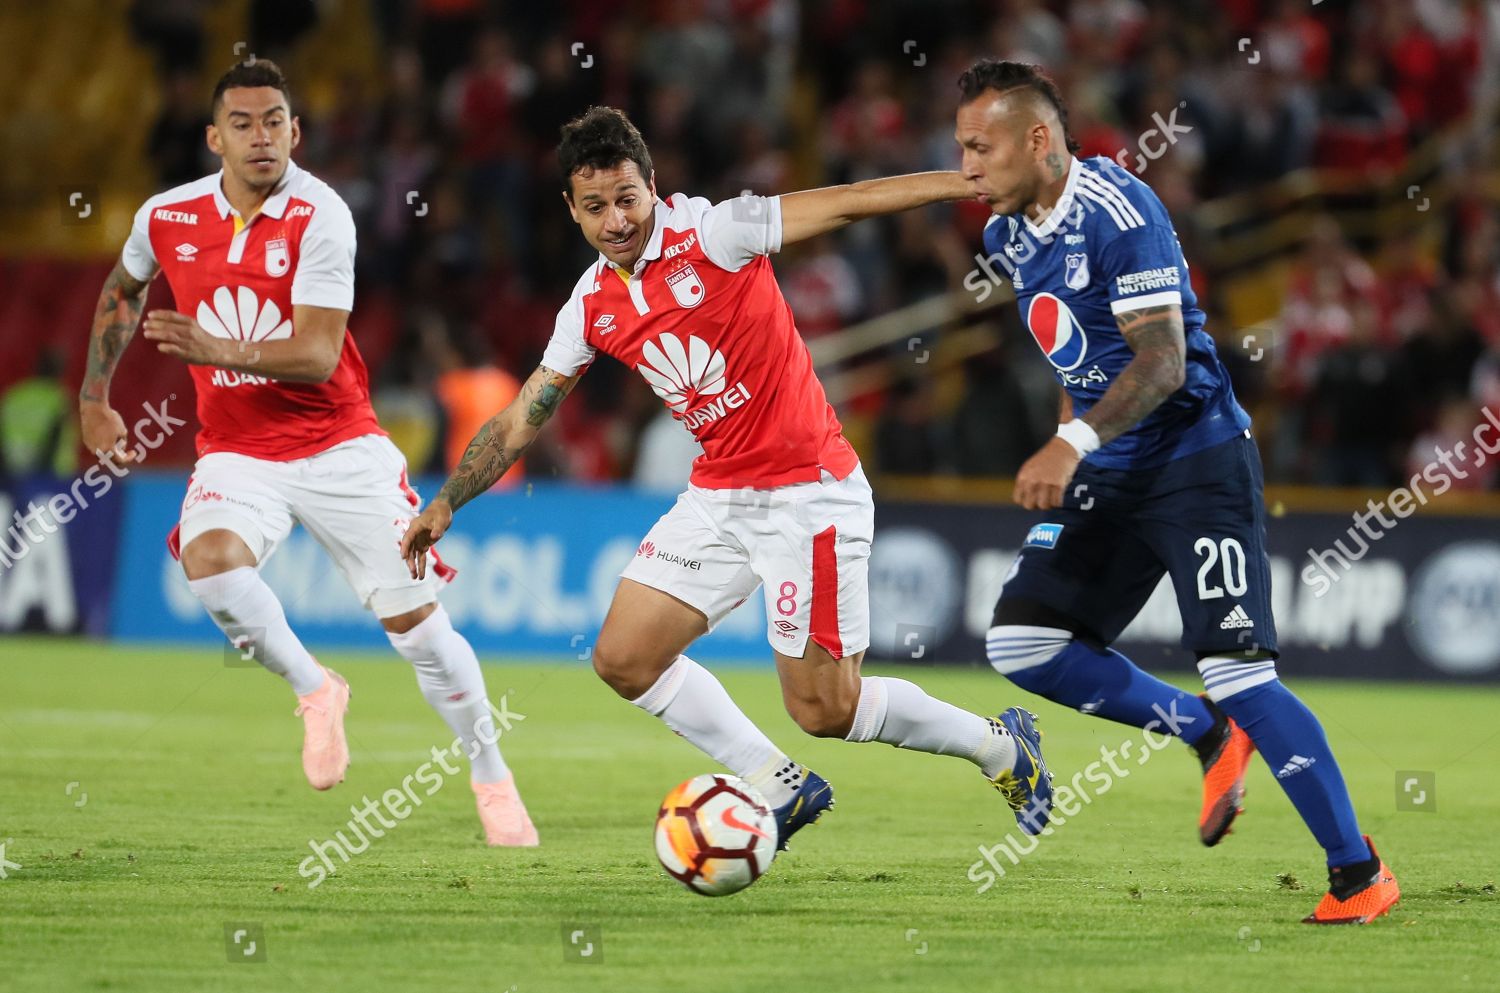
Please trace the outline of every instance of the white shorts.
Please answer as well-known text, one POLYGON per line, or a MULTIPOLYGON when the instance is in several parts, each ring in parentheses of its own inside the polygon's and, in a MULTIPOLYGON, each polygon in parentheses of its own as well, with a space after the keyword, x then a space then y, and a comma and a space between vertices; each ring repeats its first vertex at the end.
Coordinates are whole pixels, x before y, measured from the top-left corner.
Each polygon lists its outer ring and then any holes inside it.
POLYGON ((290 461, 271 461, 234 453, 212 453, 197 460, 182 508, 177 539, 181 548, 208 530, 227 529, 242 538, 261 566, 289 534, 294 523, 301 523, 329 554, 365 606, 381 618, 396 616, 435 601, 442 581, 433 570, 422 580, 413 580, 399 552, 399 541, 419 508, 419 498, 408 484, 404 457, 387 437, 366 434, 309 457, 290 461))
POLYGON ((767 638, 774 651, 793 658, 803 658, 808 638, 839 659, 867 649, 869 642, 868 570, 874 518, 871 488, 859 466, 847 478, 838 481, 825 471, 822 481, 764 489, 706 489, 691 485, 648 534, 622 577, 662 591, 703 612, 711 629, 763 584, 768 620, 767 638))

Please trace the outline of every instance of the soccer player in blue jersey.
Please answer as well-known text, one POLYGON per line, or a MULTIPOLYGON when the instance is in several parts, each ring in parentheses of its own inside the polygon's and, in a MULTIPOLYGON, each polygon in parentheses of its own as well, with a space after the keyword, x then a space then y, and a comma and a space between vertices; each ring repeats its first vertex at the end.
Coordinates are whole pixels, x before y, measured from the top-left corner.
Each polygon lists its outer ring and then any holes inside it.
POLYGON ((1400 896, 1396 880, 1359 828, 1343 778, 1317 718, 1277 677, 1260 462, 1249 425, 1204 325, 1172 221, 1151 188, 1107 158, 1078 159, 1060 92, 1037 66, 984 59, 962 74, 956 132, 966 178, 994 214, 983 233, 990 272, 1010 276, 1023 322, 1049 359, 1062 386, 1059 429, 1017 474, 1015 500, 1045 515, 1031 530, 1002 591, 986 641, 991 665, 1024 689, 1100 717, 1177 734, 1195 750, 1204 768, 1205 796, 1199 827, 1204 845, 1218 844, 1240 811, 1245 768, 1258 749, 1328 857, 1330 888, 1308 923, 1365 923, 1387 912, 1400 896), (1172 578, 1183 623, 1183 645, 1195 654, 1207 693, 1195 697, 1151 676, 1109 646, 1141 608, 1165 572, 1172 578))

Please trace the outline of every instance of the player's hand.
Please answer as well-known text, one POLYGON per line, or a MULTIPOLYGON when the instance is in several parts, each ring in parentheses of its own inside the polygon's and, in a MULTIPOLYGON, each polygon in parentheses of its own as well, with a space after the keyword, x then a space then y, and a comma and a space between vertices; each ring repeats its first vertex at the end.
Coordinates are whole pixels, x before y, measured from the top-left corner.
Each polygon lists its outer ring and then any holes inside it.
POLYGON ((102 458, 108 457, 115 465, 123 465, 136 461, 136 453, 125 448, 128 435, 124 420, 106 401, 80 401, 81 438, 87 449, 102 458))
POLYGON ((1013 494, 1016 503, 1028 510, 1049 510, 1062 505, 1064 494, 1077 468, 1080 458, 1076 449, 1063 438, 1054 436, 1022 466, 1017 476, 1013 494))
POLYGON ((402 539, 400 548, 402 557, 407 563, 411 576, 416 579, 424 579, 427 571, 427 551, 445 534, 452 522, 453 512, 446 500, 436 499, 425 508, 410 524, 402 539))
POLYGON ((143 334, 146 338, 157 343, 158 352, 180 358, 191 364, 204 365, 225 365, 223 348, 230 343, 209 334, 191 317, 176 311, 153 310, 145 318, 143 334))

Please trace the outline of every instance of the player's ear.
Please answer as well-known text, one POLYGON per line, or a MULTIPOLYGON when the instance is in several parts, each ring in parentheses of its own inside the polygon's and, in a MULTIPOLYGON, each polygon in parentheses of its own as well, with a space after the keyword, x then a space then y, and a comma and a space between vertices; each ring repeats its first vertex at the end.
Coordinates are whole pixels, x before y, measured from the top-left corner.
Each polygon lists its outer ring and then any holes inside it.
POLYGON ((648 180, 648 189, 651 194, 651 200, 654 205, 658 198, 655 181, 655 174, 654 168, 648 180))
POLYGON ((563 191, 562 196, 569 210, 571 217, 575 223, 579 222, 579 214, 572 198, 568 191, 563 191))
POLYGON ((1038 163, 1044 163, 1052 149, 1052 127, 1045 121, 1039 121, 1032 130, 1031 139, 1033 144, 1034 160, 1038 163))
POLYGON ((207 146, 214 155, 223 157, 224 151, 222 139, 219 130, 215 124, 211 123, 206 126, 205 137, 207 146))
POLYGON ((294 115, 291 119, 291 147, 295 148, 299 145, 301 133, 300 130, 300 119, 294 115))

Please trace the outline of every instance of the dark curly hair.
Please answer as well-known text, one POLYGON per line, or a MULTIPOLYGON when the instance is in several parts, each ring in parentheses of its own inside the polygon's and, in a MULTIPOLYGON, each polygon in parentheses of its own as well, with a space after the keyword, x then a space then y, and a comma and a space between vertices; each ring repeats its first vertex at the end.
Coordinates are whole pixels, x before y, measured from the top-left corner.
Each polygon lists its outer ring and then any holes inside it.
POLYGON ((290 110, 291 92, 283 72, 275 62, 267 59, 253 59, 247 62, 238 62, 220 77, 214 88, 211 105, 211 115, 216 115, 221 106, 223 95, 228 89, 243 87, 271 87, 281 91, 290 110))
POLYGON ((1066 147, 1070 153, 1076 154, 1082 149, 1069 130, 1067 108, 1060 91, 1055 83, 1039 65, 995 59, 983 59, 976 62, 959 77, 958 84, 961 94, 961 103, 967 104, 988 90, 1004 93, 1016 89, 1028 89, 1051 105, 1055 110, 1062 126, 1066 147))
POLYGON ((563 191, 571 198, 572 193, 571 178, 580 169, 611 169, 627 161, 635 162, 644 181, 650 181, 653 169, 651 157, 645 142, 637 128, 621 110, 606 106, 593 106, 563 126, 557 154, 563 191))

